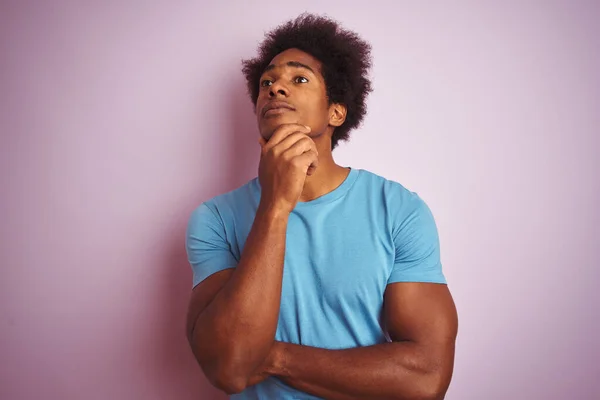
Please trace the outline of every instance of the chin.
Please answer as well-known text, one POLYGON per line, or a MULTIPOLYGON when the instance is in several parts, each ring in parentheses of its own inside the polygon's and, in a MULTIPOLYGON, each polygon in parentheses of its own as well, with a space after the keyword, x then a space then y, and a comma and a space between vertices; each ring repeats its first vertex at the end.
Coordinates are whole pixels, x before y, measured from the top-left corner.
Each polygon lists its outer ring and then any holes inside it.
POLYGON ((275 117, 271 117, 267 119, 263 119, 259 125, 259 129, 262 136, 267 140, 273 135, 274 131, 282 125, 294 123, 303 124, 297 120, 299 119, 290 116, 284 115, 275 117))

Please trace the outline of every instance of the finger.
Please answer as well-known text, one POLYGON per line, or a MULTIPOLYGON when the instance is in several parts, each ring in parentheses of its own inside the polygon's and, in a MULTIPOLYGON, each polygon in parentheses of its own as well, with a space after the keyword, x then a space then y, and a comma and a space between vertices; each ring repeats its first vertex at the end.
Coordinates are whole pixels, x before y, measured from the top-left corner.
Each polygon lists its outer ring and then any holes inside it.
POLYGON ((265 139, 261 136, 259 136, 258 142, 260 145, 262 149, 266 144, 267 143, 265 139))
POLYGON ((271 148, 279 143, 284 139, 291 134, 295 132, 309 133, 311 128, 304 125, 296 124, 284 124, 277 128, 271 137, 267 142, 267 146, 264 147, 266 151, 270 150, 271 148))
POLYGON ((309 168, 311 168, 315 171, 318 166, 319 162, 318 153, 315 155, 317 156, 316 160, 314 160, 311 164, 309 168))
MULTIPOLYGON (((297 143, 301 141, 308 141, 309 144, 311 144, 315 151, 317 150, 314 142, 310 137, 303 133, 295 132, 287 137, 272 149, 276 154, 280 154, 285 152, 293 147, 297 143)), ((298 153, 297 156, 302 153, 298 153)))
POLYGON ((314 141, 307 136, 303 134, 299 134, 300 138, 295 141, 289 148, 283 151, 283 157, 287 159, 291 159, 309 151, 314 151, 318 155, 314 141))
POLYGON ((264 148, 265 151, 269 151, 274 147, 278 145, 289 136, 295 133, 301 133, 308 134, 311 129, 303 125, 295 124, 284 124, 278 128, 267 142, 267 144, 264 148))
POLYGON ((307 173, 311 172, 310 173, 309 175, 313 175, 311 174, 314 173, 317 168, 319 164, 318 152, 317 154, 316 152, 316 158, 314 159, 309 167, 309 171, 308 169, 307 173))
POLYGON ((318 156, 315 151, 311 150, 305 152, 298 156, 294 157, 293 162, 304 167, 306 172, 307 172, 312 165, 315 170, 318 166, 318 156))

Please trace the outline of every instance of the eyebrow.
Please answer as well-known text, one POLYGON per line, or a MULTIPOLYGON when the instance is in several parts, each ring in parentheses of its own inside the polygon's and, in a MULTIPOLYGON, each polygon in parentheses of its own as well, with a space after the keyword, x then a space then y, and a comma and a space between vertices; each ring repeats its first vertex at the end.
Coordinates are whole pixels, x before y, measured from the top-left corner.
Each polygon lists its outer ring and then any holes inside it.
MULTIPOLYGON (((316 75, 316 74, 313 69, 309 66, 305 64, 301 63, 297 61, 290 61, 285 64, 289 66, 297 68, 303 68, 308 70, 314 74, 316 75)), ((276 68, 276 65, 272 64, 270 64, 264 69, 263 73, 267 72, 276 68)))

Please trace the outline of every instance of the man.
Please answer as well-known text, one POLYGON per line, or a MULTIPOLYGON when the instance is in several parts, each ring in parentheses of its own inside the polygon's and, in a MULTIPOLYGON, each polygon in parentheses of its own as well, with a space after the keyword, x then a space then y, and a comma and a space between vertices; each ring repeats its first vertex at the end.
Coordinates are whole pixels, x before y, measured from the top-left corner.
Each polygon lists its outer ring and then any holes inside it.
POLYGON ((365 100, 372 87, 366 75, 371 64, 369 44, 329 19, 305 14, 267 34, 256 59, 245 61, 243 69, 256 112, 260 134, 261 157, 258 177, 239 188, 203 203, 190 215, 186 243, 188 255, 195 276, 188 316, 188 337, 192 350, 209 381, 236 399, 442 399, 451 381, 458 318, 441 269, 438 236, 433 217, 423 200, 399 184, 363 170, 342 167, 333 162, 332 151, 340 140, 347 140, 349 131, 359 125, 366 112, 365 100))

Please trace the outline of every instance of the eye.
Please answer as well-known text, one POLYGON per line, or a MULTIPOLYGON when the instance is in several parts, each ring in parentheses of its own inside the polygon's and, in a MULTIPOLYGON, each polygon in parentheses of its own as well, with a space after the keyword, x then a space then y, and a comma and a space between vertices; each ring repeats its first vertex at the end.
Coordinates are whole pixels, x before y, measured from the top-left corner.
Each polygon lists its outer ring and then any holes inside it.
POLYGON ((271 86, 273 82, 267 79, 265 79, 261 81, 260 86, 263 87, 271 86))
POLYGON ((308 83, 308 79, 302 76, 299 76, 294 79, 295 84, 296 83, 308 83))

